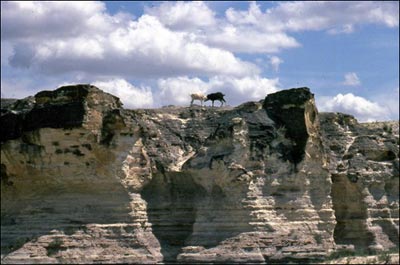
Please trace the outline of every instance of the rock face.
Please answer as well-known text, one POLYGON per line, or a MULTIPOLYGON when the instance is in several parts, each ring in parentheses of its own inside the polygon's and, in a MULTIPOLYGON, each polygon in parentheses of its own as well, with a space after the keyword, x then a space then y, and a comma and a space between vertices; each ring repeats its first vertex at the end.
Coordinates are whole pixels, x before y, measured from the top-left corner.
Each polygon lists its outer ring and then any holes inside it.
POLYGON ((171 107, 151 110, 124 110, 118 98, 89 85, 77 85, 41 92, 32 97, 2 107, 1 126, 1 240, 2 263, 89 263, 238 262, 321 261, 340 247, 377 251, 398 247, 399 221, 398 211, 399 163, 398 124, 381 124, 374 128, 359 123, 351 116, 332 113, 318 114, 313 95, 308 88, 291 89, 268 95, 262 102, 249 102, 234 108, 171 107))
POLYGON ((334 232, 334 237, 337 244, 352 244, 359 249, 381 250, 399 247, 399 127, 398 123, 360 124, 350 115, 328 113, 320 115, 323 137, 326 147, 330 155, 330 170, 332 177, 332 197, 337 223, 334 232))

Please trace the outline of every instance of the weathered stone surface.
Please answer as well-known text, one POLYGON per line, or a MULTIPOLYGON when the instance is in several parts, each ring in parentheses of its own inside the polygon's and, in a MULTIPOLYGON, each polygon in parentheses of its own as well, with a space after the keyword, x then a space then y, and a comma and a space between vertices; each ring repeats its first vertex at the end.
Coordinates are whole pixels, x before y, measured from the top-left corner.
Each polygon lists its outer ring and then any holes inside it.
POLYGON ((43 128, 73 128, 82 126, 86 122, 90 124, 98 122, 96 119, 92 120, 91 114, 88 109, 99 112, 105 112, 111 109, 118 108, 122 105, 117 97, 105 93, 92 85, 77 85, 75 86, 65 86, 53 91, 44 91, 37 93, 34 97, 29 97, 24 100, 19 100, 7 107, 7 111, 1 115, 1 142, 18 138, 22 136, 24 132, 28 132, 43 128), (103 106, 104 101, 109 103, 103 106))
POLYGON ((303 159, 305 147, 309 135, 307 127, 314 122, 317 114, 316 111, 314 99, 314 95, 310 92, 308 88, 304 87, 302 88, 296 88, 282 91, 266 96, 264 103, 264 107, 267 111, 268 115, 275 121, 278 126, 283 126, 286 130, 285 136, 293 141, 292 145, 288 147, 288 151, 285 158, 291 162, 297 164, 303 159))
POLYGON ((234 108, 172 107, 150 110, 124 110, 117 98, 89 85, 77 85, 39 93, 33 97, 2 107, 1 119, 11 126, 1 129, 1 239, 2 263, 147 263, 172 262, 255 263, 320 261, 340 247, 379 251, 398 246, 398 126, 371 128, 346 115, 338 114, 317 114, 313 95, 308 88, 293 89, 269 95, 261 102, 249 102, 234 108), (71 109, 78 111, 70 114, 71 109))
POLYGON ((330 171, 332 175, 332 195, 337 223, 334 234, 336 244, 352 244, 357 249, 368 249, 372 251, 395 248, 399 247, 399 131, 399 126, 398 122, 359 124, 351 115, 327 113, 320 115, 322 132, 326 148, 330 154, 330 171))

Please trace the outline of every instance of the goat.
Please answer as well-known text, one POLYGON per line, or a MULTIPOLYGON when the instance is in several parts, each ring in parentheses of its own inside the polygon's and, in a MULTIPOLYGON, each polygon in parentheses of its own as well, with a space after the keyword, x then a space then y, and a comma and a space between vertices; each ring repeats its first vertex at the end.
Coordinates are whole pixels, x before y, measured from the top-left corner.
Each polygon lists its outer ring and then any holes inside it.
POLYGON ((206 98, 208 98, 205 101, 211 100, 212 102, 212 107, 214 107, 214 102, 215 100, 219 100, 221 103, 221 108, 224 102, 226 103, 226 102, 223 97, 226 96, 220 92, 216 92, 218 93, 214 93, 208 94, 206 98))
POLYGON ((194 100, 199 100, 201 102, 201 106, 203 105, 203 101, 207 99, 208 98, 204 95, 200 93, 195 93, 190 95, 192 99, 191 102, 191 107, 193 104, 194 100))

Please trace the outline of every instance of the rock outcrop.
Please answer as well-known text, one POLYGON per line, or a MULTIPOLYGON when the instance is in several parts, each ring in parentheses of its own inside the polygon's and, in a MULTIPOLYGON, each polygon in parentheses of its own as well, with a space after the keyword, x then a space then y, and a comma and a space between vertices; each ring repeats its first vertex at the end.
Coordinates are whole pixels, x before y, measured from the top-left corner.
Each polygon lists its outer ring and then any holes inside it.
POLYGON ((41 92, 32 97, 1 107, 1 240, 2 263, 88 263, 235 262, 321 261, 339 248, 360 249, 377 252, 398 246, 399 220, 398 212, 399 158, 398 125, 392 124, 371 128, 346 115, 332 113, 318 114, 313 95, 307 87, 282 91, 269 95, 261 102, 249 102, 234 108, 186 107, 128 110, 122 108, 119 99, 90 85, 77 85, 41 92))
POLYGON ((337 244, 352 244, 356 249, 383 250, 399 247, 399 131, 399 123, 382 123, 360 124, 350 115, 327 113, 320 115, 323 138, 330 156, 330 171, 332 178, 332 195, 337 224, 334 233, 334 237, 337 244))

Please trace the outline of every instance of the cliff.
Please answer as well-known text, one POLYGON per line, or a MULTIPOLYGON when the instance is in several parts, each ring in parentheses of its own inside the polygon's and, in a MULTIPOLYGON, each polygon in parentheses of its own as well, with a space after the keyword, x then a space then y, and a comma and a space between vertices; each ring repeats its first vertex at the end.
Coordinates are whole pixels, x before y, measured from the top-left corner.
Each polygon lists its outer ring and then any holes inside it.
POLYGON ((306 262, 321 261, 339 250, 361 250, 373 253, 399 247, 399 133, 397 123, 359 124, 352 116, 336 113, 317 113, 313 95, 308 88, 296 88, 271 94, 259 102, 247 102, 235 108, 181 107, 129 110, 123 109, 118 98, 89 85, 76 85, 38 93, 34 96, 1 107, 1 241, 2 263, 81 263, 242 262, 267 263, 285 261, 306 262))

